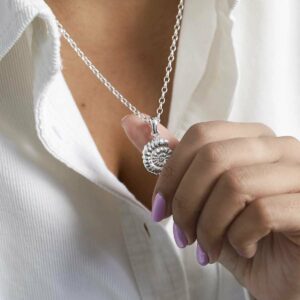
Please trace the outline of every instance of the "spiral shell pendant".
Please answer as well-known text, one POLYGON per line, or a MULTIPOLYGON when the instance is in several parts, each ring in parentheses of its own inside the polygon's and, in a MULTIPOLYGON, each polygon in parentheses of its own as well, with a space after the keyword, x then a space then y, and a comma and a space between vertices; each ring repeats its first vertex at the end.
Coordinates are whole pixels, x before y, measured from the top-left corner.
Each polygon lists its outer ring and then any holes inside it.
POLYGON ((143 149, 142 154, 143 163, 147 171, 156 175, 160 173, 167 161, 170 156, 171 156, 172 152, 168 144, 168 140, 163 138, 159 136, 157 129, 157 120, 153 117, 151 120, 152 133, 153 139, 145 145, 143 149))

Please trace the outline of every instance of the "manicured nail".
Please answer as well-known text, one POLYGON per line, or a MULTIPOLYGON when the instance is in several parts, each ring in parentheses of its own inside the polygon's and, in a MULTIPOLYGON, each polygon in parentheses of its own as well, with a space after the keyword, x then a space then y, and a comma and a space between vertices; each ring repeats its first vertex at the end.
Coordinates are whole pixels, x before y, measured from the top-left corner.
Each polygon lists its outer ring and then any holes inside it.
POLYGON ((154 199, 152 210, 152 220, 156 222, 158 222, 162 220, 165 216, 166 205, 166 201, 162 195, 163 194, 157 193, 154 199))
POLYGON ((203 266, 207 265, 209 263, 209 259, 208 256, 198 243, 197 244, 196 255, 198 263, 203 266))
POLYGON ((188 241, 184 233, 178 226, 174 221, 173 226, 173 230, 174 238, 176 243, 179 248, 185 248, 188 243, 188 241))
POLYGON ((123 126, 124 121, 131 115, 129 114, 125 115, 121 120, 121 125, 123 126))

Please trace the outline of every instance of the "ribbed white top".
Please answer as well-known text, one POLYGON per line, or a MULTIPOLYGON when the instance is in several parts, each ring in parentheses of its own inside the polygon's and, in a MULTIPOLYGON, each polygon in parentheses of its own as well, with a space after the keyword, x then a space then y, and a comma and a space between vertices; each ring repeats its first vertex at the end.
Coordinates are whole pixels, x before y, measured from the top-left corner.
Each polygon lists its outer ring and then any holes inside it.
MULTIPOLYGON (((221 265, 217 264, 202 268, 196 262, 194 246, 182 250, 176 247, 171 234, 171 220, 156 225, 151 221, 149 212, 135 197, 107 168, 79 112, 61 72, 60 41, 52 12, 42 0, 0 0, 0 267, 0 300, 101 299, 167 299, 236 300, 249 299, 247 293, 221 265), (147 225, 150 236, 145 229, 147 225)), ((278 133, 299 137, 300 116, 300 25, 295 11, 300 11, 300 1, 260 0, 242 1, 232 10, 228 0, 188 0, 186 4, 178 52, 168 127, 179 139, 194 122, 217 119, 266 123, 278 133)))

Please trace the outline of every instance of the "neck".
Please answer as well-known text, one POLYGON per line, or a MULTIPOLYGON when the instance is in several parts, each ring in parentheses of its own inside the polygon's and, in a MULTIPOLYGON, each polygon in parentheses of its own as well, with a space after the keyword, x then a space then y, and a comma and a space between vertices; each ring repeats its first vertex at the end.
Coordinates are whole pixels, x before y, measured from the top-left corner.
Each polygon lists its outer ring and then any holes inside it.
POLYGON ((81 43, 86 46, 93 45, 97 48, 100 46, 108 49, 128 47, 130 48, 143 47, 148 48, 161 47, 162 42, 169 46, 177 12, 178 1, 170 0, 128 0, 124 1, 118 0, 90 0, 86 1, 78 0, 48 0, 46 1, 56 16, 70 33, 76 33, 80 38, 81 43))

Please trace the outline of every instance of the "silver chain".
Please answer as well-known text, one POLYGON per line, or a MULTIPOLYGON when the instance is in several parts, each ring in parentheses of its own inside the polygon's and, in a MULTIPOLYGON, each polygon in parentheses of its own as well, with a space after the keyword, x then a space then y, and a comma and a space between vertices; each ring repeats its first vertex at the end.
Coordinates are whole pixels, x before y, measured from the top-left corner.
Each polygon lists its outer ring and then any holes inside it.
MULTIPOLYGON (((114 94, 117 99, 118 99, 138 117, 147 123, 151 123, 151 118, 143 114, 122 95, 105 77, 94 65, 90 60, 77 45, 75 41, 71 38, 70 34, 66 31, 60 22, 56 20, 59 30, 71 47, 77 54, 85 64, 98 79, 102 83, 105 85, 108 90, 114 94)), ((177 49, 177 42, 179 37, 179 33, 181 28, 181 21, 183 16, 184 4, 184 0, 180 0, 178 6, 178 12, 176 16, 176 22, 174 26, 174 32, 172 36, 172 42, 170 48, 170 53, 168 57, 168 63, 166 68, 166 72, 165 76, 163 80, 163 86, 161 89, 161 95, 159 99, 159 105, 156 111, 157 113, 156 119, 160 122, 160 116, 163 112, 163 105, 166 100, 165 98, 168 91, 168 84, 170 80, 170 74, 172 70, 172 64, 175 58, 175 53, 177 49)))

